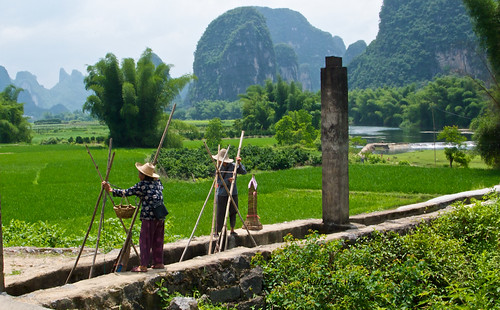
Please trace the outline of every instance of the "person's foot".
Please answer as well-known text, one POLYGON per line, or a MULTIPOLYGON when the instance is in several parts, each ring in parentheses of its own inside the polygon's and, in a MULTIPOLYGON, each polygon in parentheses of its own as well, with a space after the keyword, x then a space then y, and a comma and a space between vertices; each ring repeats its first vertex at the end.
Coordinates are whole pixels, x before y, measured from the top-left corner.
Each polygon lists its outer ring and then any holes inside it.
POLYGON ((147 267, 145 266, 136 266, 132 268, 131 271, 132 272, 147 272, 147 267))
POLYGON ((163 269, 165 268, 164 264, 157 264, 153 265, 152 269, 163 269))
POLYGON ((235 231, 231 231, 230 235, 231 234, 233 236, 237 236, 238 235, 235 231))

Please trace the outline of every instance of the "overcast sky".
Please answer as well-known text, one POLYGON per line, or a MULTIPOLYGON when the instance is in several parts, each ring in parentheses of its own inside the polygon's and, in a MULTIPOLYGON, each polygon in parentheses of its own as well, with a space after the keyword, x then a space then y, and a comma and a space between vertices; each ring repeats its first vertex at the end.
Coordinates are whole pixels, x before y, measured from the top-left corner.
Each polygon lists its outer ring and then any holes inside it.
POLYGON ((4 0, 0 11, 0 66, 4 66, 13 80, 19 71, 29 71, 37 77, 38 82, 47 88, 53 87, 58 81, 60 68, 64 68, 68 74, 75 69, 86 75, 86 66, 94 64, 110 52, 116 55, 119 60, 130 57, 137 59, 148 46, 165 62, 174 65, 171 74, 175 77, 192 72, 193 56, 198 41, 211 21, 230 9, 242 6, 264 6, 274 8, 288 8, 301 13, 315 27, 342 38, 346 46, 358 40, 363 40, 368 44, 375 39, 378 31, 379 13, 383 0, 170 0, 17 0, 8 2, 4 0))

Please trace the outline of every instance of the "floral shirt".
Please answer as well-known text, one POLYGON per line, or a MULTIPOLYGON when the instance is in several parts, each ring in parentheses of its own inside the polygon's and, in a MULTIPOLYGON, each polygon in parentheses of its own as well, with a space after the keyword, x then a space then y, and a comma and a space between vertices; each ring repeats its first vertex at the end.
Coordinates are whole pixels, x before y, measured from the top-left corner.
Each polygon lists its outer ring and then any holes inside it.
POLYGON ((127 189, 112 189, 113 196, 117 197, 130 196, 135 195, 141 198, 142 203, 140 218, 142 220, 149 220, 156 219, 153 212, 153 207, 160 203, 163 203, 163 186, 160 180, 155 180, 153 181, 141 181, 131 187, 127 189))

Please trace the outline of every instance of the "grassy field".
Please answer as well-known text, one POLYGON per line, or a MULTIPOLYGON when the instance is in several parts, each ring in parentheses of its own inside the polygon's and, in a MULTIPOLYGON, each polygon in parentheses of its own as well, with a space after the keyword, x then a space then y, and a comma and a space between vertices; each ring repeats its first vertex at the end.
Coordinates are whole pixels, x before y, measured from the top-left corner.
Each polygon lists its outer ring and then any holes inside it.
MULTIPOLYGON (((100 190, 100 179, 86 150, 82 145, 0 145, 0 189, 3 225, 14 219, 30 222, 43 221, 60 226, 77 235, 83 235, 89 225, 100 190)), ((452 169, 441 167, 435 168, 383 165, 358 165, 351 165, 349 170, 350 200, 350 214, 355 214, 380 210, 427 200, 438 195, 488 187, 500 183, 500 171, 480 169, 452 169)), ((321 167, 306 167, 274 172, 254 172, 258 183, 258 211, 262 224, 267 224, 309 218, 321 218, 321 167)), ((190 235, 211 186, 212 178, 195 182, 184 182, 164 179, 165 191, 165 201, 170 213, 168 234, 186 237, 190 235)), ((153 153, 153 149, 116 149, 114 162, 109 180, 115 187, 126 188, 138 182, 135 161, 142 162, 153 153)), ((241 213, 245 219, 248 203, 247 186, 252 174, 238 177, 238 188, 241 213)), ((213 204, 212 195, 202 217, 196 235, 205 235, 210 232, 213 204)), ((95 146, 89 149, 104 175, 108 148, 95 146)), ((116 217, 108 200, 105 210, 105 218, 116 217)), ((115 198, 115 204, 120 202, 115 198)))
MULTIPOLYGON (((425 167, 449 167, 449 161, 447 160, 443 150, 418 150, 415 151, 397 154, 391 155, 387 155, 391 160, 400 161, 405 160, 409 161, 413 165, 425 167)), ((479 156, 475 156, 469 164, 469 168, 477 168, 484 169, 488 168, 486 164, 482 160, 479 156)), ((453 165, 455 168, 455 163, 453 165)))
POLYGON ((72 137, 74 140, 77 136, 84 137, 96 137, 100 136, 107 137, 109 133, 107 126, 102 124, 96 121, 90 122, 73 122, 61 124, 42 124, 33 126, 33 130, 34 134, 32 142, 34 144, 40 144, 41 140, 46 140, 50 138, 64 139, 67 140, 72 137))

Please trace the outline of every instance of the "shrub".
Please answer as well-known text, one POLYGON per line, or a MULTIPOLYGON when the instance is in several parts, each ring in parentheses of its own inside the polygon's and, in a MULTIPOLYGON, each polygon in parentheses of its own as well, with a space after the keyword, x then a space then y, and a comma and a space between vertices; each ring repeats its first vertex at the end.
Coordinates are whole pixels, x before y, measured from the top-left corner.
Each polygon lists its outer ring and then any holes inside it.
POLYGON ((316 233, 311 233, 304 241, 286 237, 287 246, 274 251, 268 261, 258 254, 252 262, 263 267, 266 301, 271 308, 282 309, 290 308, 305 309, 369 309, 460 308, 467 304, 467 309, 495 309, 500 307, 500 275, 498 271, 500 260, 500 203, 495 196, 487 205, 477 201, 471 208, 458 203, 455 211, 441 217, 429 225, 422 225, 403 237, 393 232, 384 234, 377 232, 351 246, 344 245, 339 241, 326 242, 316 233))

